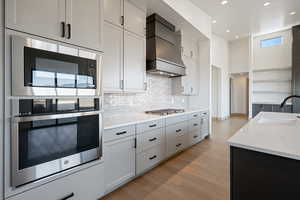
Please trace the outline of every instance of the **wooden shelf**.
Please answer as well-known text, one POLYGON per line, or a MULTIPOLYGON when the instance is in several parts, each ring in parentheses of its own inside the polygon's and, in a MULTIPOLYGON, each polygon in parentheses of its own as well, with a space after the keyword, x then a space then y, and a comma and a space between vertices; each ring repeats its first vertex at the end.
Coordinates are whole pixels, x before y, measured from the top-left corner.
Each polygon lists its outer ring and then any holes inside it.
POLYGON ((289 68, 275 68, 263 69, 259 69, 253 70, 254 74, 256 72, 261 72, 276 71, 287 71, 292 70, 292 67, 287 67, 289 68))
POLYGON ((278 82, 276 83, 281 82, 292 82, 292 80, 290 79, 288 80, 253 80, 253 83, 272 83, 275 82, 273 83, 278 82))
POLYGON ((253 91, 253 93, 266 93, 279 94, 291 94, 292 92, 278 91, 253 91))

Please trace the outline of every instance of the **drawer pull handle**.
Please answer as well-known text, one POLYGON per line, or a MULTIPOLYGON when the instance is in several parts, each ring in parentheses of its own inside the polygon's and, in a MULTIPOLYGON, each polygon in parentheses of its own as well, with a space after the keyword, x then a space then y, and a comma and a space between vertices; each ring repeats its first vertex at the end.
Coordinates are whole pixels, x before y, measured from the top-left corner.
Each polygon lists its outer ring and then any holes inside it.
POLYGON ((74 193, 72 193, 68 195, 67 196, 62 198, 61 200, 66 200, 72 198, 74 195, 74 193))
POLYGON ((206 111, 204 114, 203 112, 203 115, 207 115, 206 111))
POLYGON ((151 139, 148 140, 151 142, 155 141, 156 140, 158 139, 155 137, 151 139))
POLYGON ((199 135, 196 135, 192 137, 196 138, 199 137, 197 136, 199 135))
POLYGON ((182 129, 179 129, 175 131, 177 132, 177 133, 182 131, 182 129))
POLYGON ((183 144, 180 143, 175 146, 178 147, 179 147, 183 144))
POLYGON ((198 117, 198 114, 194 114, 196 115, 193 115, 193 117, 198 117))
POLYGON ((148 126, 151 128, 158 126, 157 125, 157 124, 153 124, 153 125, 148 126))
POLYGON ((127 133, 127 131, 122 131, 124 132, 119 132, 115 134, 117 135, 122 135, 127 133))
POLYGON ((194 124, 192 125, 194 126, 198 126, 198 124, 196 123, 194 124))
POLYGON ((152 160, 158 157, 155 155, 154 156, 149 158, 149 160, 152 160))

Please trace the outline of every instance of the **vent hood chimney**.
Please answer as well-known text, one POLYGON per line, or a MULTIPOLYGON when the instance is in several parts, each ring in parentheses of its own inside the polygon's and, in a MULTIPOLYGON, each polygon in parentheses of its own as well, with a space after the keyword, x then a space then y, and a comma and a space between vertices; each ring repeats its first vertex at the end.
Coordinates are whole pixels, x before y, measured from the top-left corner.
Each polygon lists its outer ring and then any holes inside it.
POLYGON ((147 18, 147 46, 146 50, 147 60, 147 72, 149 73, 163 75, 171 77, 176 77, 185 75, 186 70, 184 64, 182 60, 181 51, 181 47, 180 43, 181 39, 181 35, 175 32, 175 26, 170 23, 157 14, 153 14, 147 18))

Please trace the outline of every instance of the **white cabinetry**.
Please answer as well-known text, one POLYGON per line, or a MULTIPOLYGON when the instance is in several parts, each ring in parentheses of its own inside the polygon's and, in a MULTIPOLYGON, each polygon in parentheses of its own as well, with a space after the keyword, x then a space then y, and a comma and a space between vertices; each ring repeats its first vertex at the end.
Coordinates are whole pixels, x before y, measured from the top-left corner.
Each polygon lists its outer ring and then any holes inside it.
POLYGON ((104 158, 104 168, 105 176, 104 174, 105 193, 108 193, 125 183, 135 176, 135 164, 136 166, 135 159, 136 154, 135 145, 135 126, 129 126, 123 128, 123 127, 115 129, 107 130, 104 131, 104 148, 103 152, 104 158))
POLYGON ((104 0, 104 17, 105 21, 106 21, 113 24, 117 26, 123 26, 123 0, 104 0))
POLYGON ((67 26, 70 26, 70 35, 67 36, 67 40, 66 42, 80 46, 98 50, 102 50, 102 42, 103 20, 103 0, 66 0, 67 3, 66 10, 67 8, 66 19, 67 26))
POLYGON ((104 183, 103 179, 104 173, 103 164, 99 164, 81 171, 67 176, 54 181, 23 193, 7 199, 10 200, 30 200, 39 199, 48 200, 65 199, 69 197, 68 199, 77 200, 93 200, 101 198, 104 194, 104 183))
POLYGON ((108 93, 123 92, 144 92, 146 88, 145 86, 146 78, 146 43, 145 36, 146 12, 140 9, 134 4, 126 0, 122 1, 114 0, 105 0, 104 3, 105 22, 104 41, 104 54, 103 77, 104 92, 108 93))
POLYGON ((125 91, 140 92, 142 92, 146 90, 145 84, 146 72, 146 54, 145 50, 146 47, 145 38, 141 37, 129 32, 125 31, 124 34, 124 85, 125 91))
POLYGON ((101 33, 102 29, 103 14, 102 7, 103 0, 88 0, 84 1, 78 0, 46 0, 42 1, 38 0, 6 0, 6 26, 11 29, 24 32, 35 35, 64 42, 96 50, 101 50, 102 41, 102 37, 101 33))
POLYGON ((123 35, 123 29, 109 23, 105 22, 104 25, 104 38, 105 36, 104 45, 104 50, 105 52, 103 62, 103 81, 104 91, 116 92, 120 92, 123 91, 123 35))
POLYGON ((128 0, 124 0, 124 26, 126 30, 132 32, 141 36, 145 36, 146 34, 146 12, 142 10, 128 0))

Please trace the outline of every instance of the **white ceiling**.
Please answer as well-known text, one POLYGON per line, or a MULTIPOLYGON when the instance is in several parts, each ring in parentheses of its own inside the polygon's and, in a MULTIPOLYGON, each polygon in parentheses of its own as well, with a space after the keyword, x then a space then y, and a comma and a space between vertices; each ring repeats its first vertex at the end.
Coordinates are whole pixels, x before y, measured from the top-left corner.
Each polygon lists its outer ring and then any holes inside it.
POLYGON ((300 0, 228 0, 228 4, 224 5, 220 5, 222 0, 190 0, 196 5, 218 22, 212 25, 214 33, 228 40, 234 40, 237 34, 240 37, 244 37, 252 33, 254 35, 266 33, 275 31, 289 27, 296 24, 300 23, 300 0), (265 7, 264 2, 270 2, 271 4, 265 7), (292 16, 289 13, 294 11, 298 13, 292 16), (227 33, 226 30, 230 30, 230 33, 227 33))

